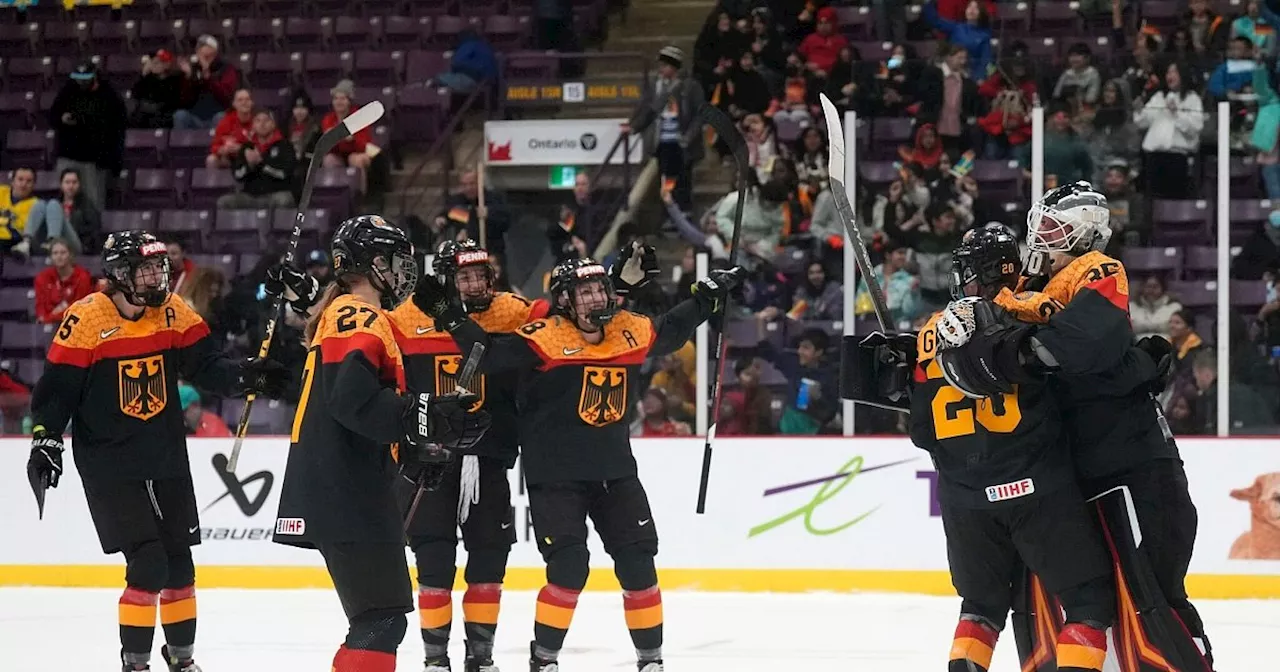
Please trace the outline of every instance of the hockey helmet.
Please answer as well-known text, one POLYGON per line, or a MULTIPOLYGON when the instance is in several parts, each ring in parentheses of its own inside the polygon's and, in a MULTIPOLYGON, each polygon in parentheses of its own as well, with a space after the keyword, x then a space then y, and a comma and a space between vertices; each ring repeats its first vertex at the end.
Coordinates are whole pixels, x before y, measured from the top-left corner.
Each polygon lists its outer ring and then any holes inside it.
POLYGON ((128 230, 110 234, 103 245, 102 256, 102 268, 110 291, 121 293, 129 303, 136 306, 159 307, 169 298, 170 261, 168 256, 167 245, 148 232, 136 230, 128 230))
POLYGON ((378 215, 361 215, 344 221, 338 226, 331 243, 332 266, 339 283, 343 282, 343 275, 357 275, 365 277, 379 293, 381 306, 388 310, 397 306, 409 297, 415 287, 418 276, 418 264, 414 257, 413 246, 406 233, 378 215))
POLYGON ((1004 226, 996 222, 991 222, 983 226, 968 231, 952 254, 952 296, 957 299, 966 298, 966 287, 971 283, 976 283, 981 294, 996 293, 1001 287, 1015 288, 1022 266, 1018 242, 1012 233, 1004 226))
POLYGON ((1077 181, 1051 190, 1030 208, 1027 221, 1029 247, 1034 252, 1061 252, 1079 255, 1092 250, 1101 250, 1106 246, 1112 234, 1109 224, 1110 213, 1106 197, 1086 181, 1077 181))
POLYGON ((440 245, 432 261, 433 272, 449 291, 457 291, 466 312, 480 312, 488 309, 493 299, 494 272, 488 252, 475 241, 470 239, 459 241, 447 240, 440 245), (482 269, 485 286, 481 292, 463 294, 457 283, 457 275, 461 269, 474 266, 482 269))
POLYGON ((617 296, 611 280, 605 267, 599 263, 589 258, 580 258, 565 261, 557 265, 552 272, 549 289, 557 309, 576 319, 580 318, 597 327, 601 327, 617 314, 617 296), (577 288, 588 283, 599 283, 607 299, 603 306, 590 308, 585 315, 579 314, 574 297, 577 288))

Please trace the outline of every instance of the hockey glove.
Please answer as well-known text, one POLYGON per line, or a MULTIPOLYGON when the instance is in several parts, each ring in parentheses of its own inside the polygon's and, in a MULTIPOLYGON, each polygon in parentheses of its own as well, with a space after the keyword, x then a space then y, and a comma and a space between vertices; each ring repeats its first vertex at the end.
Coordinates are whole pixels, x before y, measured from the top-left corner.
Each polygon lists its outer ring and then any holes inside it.
POLYGON ((63 470, 62 455, 64 448, 62 437, 56 434, 50 433, 42 426, 36 425, 33 430, 32 446, 27 467, 29 476, 34 478, 38 476, 47 487, 56 488, 63 470))
POLYGON ((470 411, 481 400, 478 395, 453 392, 442 395, 420 393, 410 397, 411 403, 407 405, 404 419, 406 442, 418 446, 435 443, 454 451, 465 453, 481 439, 491 424, 491 415, 485 410, 470 411))
POLYGON ((712 313, 718 312, 732 291, 742 283, 745 277, 745 271, 740 265, 724 270, 712 271, 709 276, 697 281, 692 287, 692 295, 701 305, 712 313))
POLYGON ((619 252, 616 259, 610 269, 610 276, 617 294, 625 297, 633 290, 647 285, 660 271, 655 249, 635 241, 630 245, 624 246, 619 252))
POLYGON ((434 319, 437 324, 437 328, 450 331, 466 320, 466 316, 456 296, 451 298, 449 290, 437 276, 423 273, 416 284, 412 299, 416 307, 426 315, 434 319))
POLYGON ((1173 376, 1174 364, 1176 358, 1172 344, 1164 338, 1159 336, 1149 336, 1141 339, 1136 343, 1136 347, 1149 355, 1156 366, 1156 374, 1148 381, 1148 388, 1151 393, 1159 395, 1166 389, 1173 376))
POLYGON ((238 389, 246 396, 251 394, 272 399, 278 399, 283 397, 292 380, 290 369, 278 361, 268 358, 259 358, 255 357, 247 360, 240 365, 238 389))
POLYGON ((977 329, 974 308, 976 304, 984 300, 976 297, 969 297, 950 302, 944 309, 936 323, 938 336, 942 343, 943 347, 959 347, 967 343, 977 329))
POLYGON ((440 485, 453 457, 452 453, 436 444, 426 444, 418 447, 406 442, 401 445, 399 456, 399 475, 405 480, 416 485, 420 485, 424 490, 434 490, 440 485))
POLYGON ((886 335, 878 331, 866 336, 845 336, 842 340, 841 369, 841 398, 872 404, 905 409, 910 374, 916 359, 914 333, 886 335))
POLYGON ((299 270, 291 265, 281 262, 267 269, 264 290, 267 295, 273 297, 282 297, 297 314, 305 316, 318 299, 320 291, 319 282, 309 274, 299 270))
POLYGON ((1010 319, 1004 311, 989 302, 982 301, 973 303, 975 331, 963 346, 940 348, 937 358, 944 377, 949 384, 971 398, 981 398, 1013 392, 1013 383, 1034 382, 1036 378, 1026 371, 1021 362, 1021 354, 1033 327, 1010 319))

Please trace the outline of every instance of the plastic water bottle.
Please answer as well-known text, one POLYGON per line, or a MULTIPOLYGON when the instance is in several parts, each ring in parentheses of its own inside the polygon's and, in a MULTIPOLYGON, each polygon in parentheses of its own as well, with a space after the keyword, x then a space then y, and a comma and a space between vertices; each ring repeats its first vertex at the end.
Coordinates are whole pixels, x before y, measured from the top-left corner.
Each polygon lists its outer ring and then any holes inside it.
POLYGON ((796 402, 796 409, 803 411, 808 410, 810 398, 810 389, 812 385, 816 384, 816 381, 806 378, 801 378, 800 385, 797 393, 796 402))

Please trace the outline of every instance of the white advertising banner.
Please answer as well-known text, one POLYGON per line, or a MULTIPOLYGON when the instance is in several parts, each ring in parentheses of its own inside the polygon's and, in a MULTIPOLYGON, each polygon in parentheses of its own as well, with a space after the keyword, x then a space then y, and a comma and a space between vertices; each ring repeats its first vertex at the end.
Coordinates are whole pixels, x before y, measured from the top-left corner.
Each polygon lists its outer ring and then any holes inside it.
MULTIPOLYGON (((701 438, 634 440, 634 448, 660 536, 659 568, 681 575, 679 585, 753 590, 830 589, 857 587, 935 591, 946 586, 946 553, 935 492, 936 476, 928 456, 900 438, 791 438, 717 440, 706 515, 694 514, 701 455, 701 438)), ((1280 448, 1274 440, 1186 439, 1179 441, 1201 521, 1191 573, 1224 579, 1237 577, 1232 591, 1280 598, 1280 448)), ((222 471, 231 440, 191 440, 189 449, 204 540, 194 554, 200 567, 260 568, 276 572, 292 568, 322 568, 320 554, 270 542, 288 447, 283 437, 247 440, 236 476, 222 471)), ((40 577, 45 566, 117 565, 100 551, 76 472, 69 461, 60 487, 49 492, 44 521, 37 521, 35 503, 25 478, 26 442, 9 438, 0 441, 0 506, 8 542, 0 545, 0 575, 40 577)), ((519 541, 509 560, 514 572, 538 578, 541 566, 518 468, 511 475, 519 541)), ((595 538, 590 541, 593 567, 612 567, 595 538)), ((274 578, 254 580, 253 585, 270 585, 274 578)))
MULTIPOLYGON (((485 123, 486 156, 488 164, 498 166, 602 165, 621 134, 621 126, 627 120, 619 118, 605 119, 555 119, 504 121, 489 121, 485 123)), ((639 164, 643 158, 643 147, 639 137, 633 137, 630 148, 630 163, 639 164)), ((626 153, 620 148, 613 156, 612 163, 622 164, 626 153)))

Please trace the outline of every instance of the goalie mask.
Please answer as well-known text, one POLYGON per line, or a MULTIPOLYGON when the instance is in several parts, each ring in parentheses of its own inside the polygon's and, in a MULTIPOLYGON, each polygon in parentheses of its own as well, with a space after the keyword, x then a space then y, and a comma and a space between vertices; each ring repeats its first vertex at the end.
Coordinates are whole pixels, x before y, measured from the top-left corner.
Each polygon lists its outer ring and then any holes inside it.
POLYGON ((151 234, 143 231, 124 231, 111 234, 103 245, 102 266, 110 291, 122 294, 128 303, 136 306, 161 307, 169 297, 170 264, 166 245, 151 234))
POLYGON ((433 273, 439 278, 450 293, 456 292, 465 312, 469 313, 485 311, 491 306, 494 293, 494 273, 488 252, 475 241, 469 239, 461 241, 446 241, 441 244, 432 261, 433 273))
POLYGON ((617 295, 605 267, 589 257, 562 262, 553 269, 549 290, 557 310, 600 329, 617 314, 617 295))
POLYGON ((1046 193, 1029 211, 1027 220, 1028 244, 1032 252, 1059 252, 1077 255, 1105 248, 1112 234, 1109 224, 1110 214, 1106 197, 1095 190, 1089 182, 1078 181, 1054 189, 1046 193))
POLYGON ((381 308, 388 310, 393 309, 410 296, 417 282, 418 266, 414 257, 413 246, 405 233, 377 215, 363 215, 346 220, 339 225, 331 242, 332 264, 339 283, 344 275, 358 275, 366 278, 379 294, 381 308))
POLYGON ((976 283, 979 295, 992 299, 1004 286, 1012 289, 1016 286, 1021 268, 1020 252, 1017 240, 1003 225, 993 222, 979 228, 973 229, 966 233, 961 244, 952 253, 952 295, 956 300, 970 296, 967 289, 970 284, 976 283))

